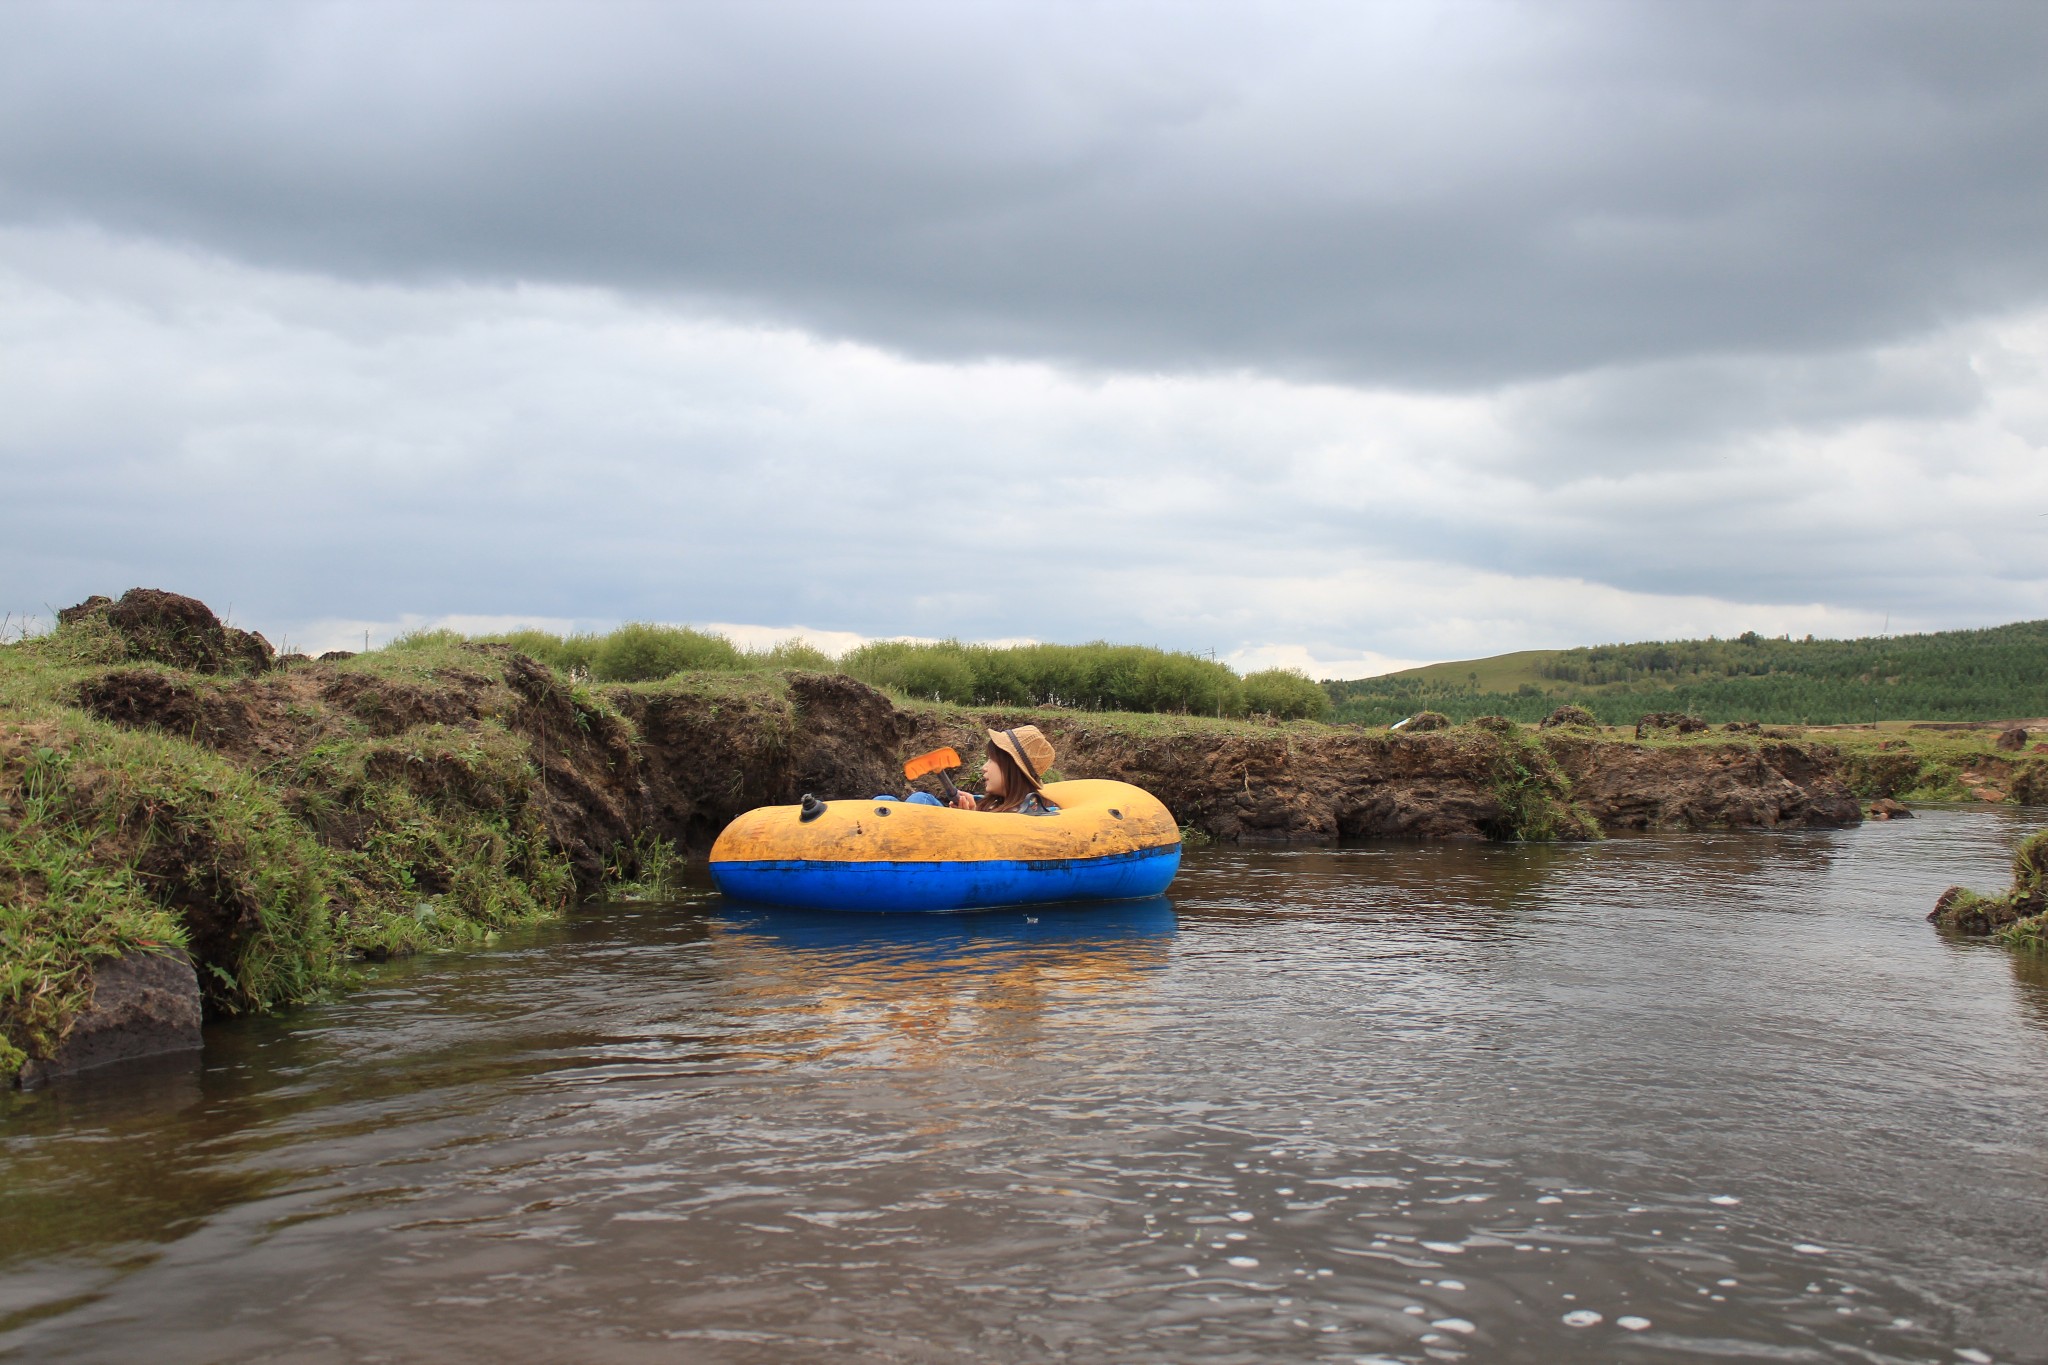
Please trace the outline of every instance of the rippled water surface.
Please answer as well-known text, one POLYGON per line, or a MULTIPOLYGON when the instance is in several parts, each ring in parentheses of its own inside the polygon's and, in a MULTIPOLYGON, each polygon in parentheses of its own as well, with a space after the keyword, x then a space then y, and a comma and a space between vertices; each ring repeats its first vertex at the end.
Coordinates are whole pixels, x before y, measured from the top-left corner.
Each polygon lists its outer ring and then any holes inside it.
POLYGON ((1105 1361, 2048 1360, 2048 973, 1995 949, 1941 942, 1922 918, 1947 883, 2002 887, 2019 815, 1941 810, 1844 833, 1659 837, 1566 848, 1381 845, 1342 850, 1192 853, 1168 905, 908 921, 764 912, 718 902, 595 907, 514 947, 379 968, 358 995, 284 1019, 212 1028, 202 1062, 0 1099, 0 1353, 41 1360, 1105 1361))

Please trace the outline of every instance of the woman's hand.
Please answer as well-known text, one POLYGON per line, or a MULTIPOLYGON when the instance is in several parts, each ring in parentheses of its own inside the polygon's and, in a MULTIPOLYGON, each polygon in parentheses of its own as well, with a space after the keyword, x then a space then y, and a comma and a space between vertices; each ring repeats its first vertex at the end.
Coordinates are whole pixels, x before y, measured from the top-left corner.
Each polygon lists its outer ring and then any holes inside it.
POLYGON ((976 799, 970 792, 960 791, 956 793, 954 804, 958 809, 969 810, 976 809, 977 805, 976 799))

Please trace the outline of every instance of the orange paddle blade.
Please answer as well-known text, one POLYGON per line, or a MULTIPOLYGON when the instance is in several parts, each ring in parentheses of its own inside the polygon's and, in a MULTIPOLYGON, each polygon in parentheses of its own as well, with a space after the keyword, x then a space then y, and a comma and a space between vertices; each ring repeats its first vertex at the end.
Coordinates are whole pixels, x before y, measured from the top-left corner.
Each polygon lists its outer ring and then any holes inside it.
POLYGON ((962 767, 962 761, 956 751, 950 747, 938 749, 908 760, 903 769, 906 780, 912 780, 929 773, 962 767))

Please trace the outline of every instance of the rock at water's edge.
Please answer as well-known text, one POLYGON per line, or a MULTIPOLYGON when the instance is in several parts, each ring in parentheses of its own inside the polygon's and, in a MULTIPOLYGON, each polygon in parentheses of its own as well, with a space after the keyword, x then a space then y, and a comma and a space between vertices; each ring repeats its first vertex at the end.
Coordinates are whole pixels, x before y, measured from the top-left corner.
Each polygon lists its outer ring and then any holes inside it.
POLYGON ((21 1074, 21 1085, 30 1088, 50 1079, 114 1063, 161 1054, 197 1050, 201 1045, 201 994, 194 966, 183 953, 137 953, 101 962, 95 967, 92 1000, 78 1016, 51 1059, 30 1061, 21 1074))

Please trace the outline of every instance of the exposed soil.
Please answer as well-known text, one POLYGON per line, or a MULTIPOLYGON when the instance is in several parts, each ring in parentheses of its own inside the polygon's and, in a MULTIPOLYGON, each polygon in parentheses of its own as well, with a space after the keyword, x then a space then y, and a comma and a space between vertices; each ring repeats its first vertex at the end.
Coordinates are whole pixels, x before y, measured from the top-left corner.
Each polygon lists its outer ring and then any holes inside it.
POLYGON ((149 726, 178 734, 222 751, 244 756, 252 749, 257 726, 253 698, 228 694, 179 676, 149 669, 118 669, 85 681, 75 698, 81 708, 104 719, 131 726, 149 726))
MULTIPOLYGON (((579 884, 592 888, 620 847, 650 834, 702 851, 734 815, 760 804, 792 802, 805 791, 836 798, 899 791, 904 756, 945 744, 978 756, 988 724, 1036 723, 1053 739, 1062 774, 1128 780, 1156 793, 1184 824, 1225 842, 1298 842, 1364 837, 1483 839, 1515 836, 1516 807, 1503 796, 1501 766, 1513 739, 1472 729, 1421 734, 1275 728, 1264 734, 1189 729, 1148 734, 1093 716, 899 709, 882 693, 839 675, 791 673, 786 693, 701 691, 685 686, 608 690, 604 695, 620 715, 578 705, 558 675, 503 646, 476 646, 477 670, 442 670, 428 687, 312 663, 232 682, 133 669, 113 669, 81 687, 79 705, 117 723, 165 729, 257 767, 293 756, 333 733, 337 712, 386 738, 425 726, 472 726, 494 718, 523 739, 540 774, 541 814, 551 840, 572 859, 579 884)), ((1786 741, 1659 748, 1577 734, 1562 726, 1535 739, 1566 781, 1547 780, 1546 799, 1575 804, 1600 828, 1616 830, 1849 825, 1862 817, 1831 748, 1786 741)), ((168 867, 149 871, 203 896, 207 889, 168 867)), ((154 856, 177 863, 184 852, 170 845, 154 856)), ((346 827, 322 832, 345 844, 346 827)))
POLYGON ((840 675, 798 672, 787 675, 787 701, 675 690, 615 689, 606 695, 640 730, 639 761, 644 829, 688 849, 705 850, 734 815, 762 804, 795 802, 804 791, 829 796, 868 796, 902 787, 901 766, 918 723, 875 689, 840 675))
MULTIPOLYGON (((1031 712, 987 723, 1037 723, 1056 744, 1059 770, 1069 776, 1112 777, 1142 785, 1163 799, 1183 823, 1226 842, 1293 842, 1365 837, 1480 839, 1514 837, 1517 806, 1504 789, 1502 763, 1515 752, 1504 737, 1451 731, 1434 734, 1278 731, 1270 737, 1188 732, 1141 738, 1105 721, 1053 719, 1031 712)), ((1835 755, 1827 746, 1792 743, 1701 745, 1658 749, 1558 731, 1546 732, 1536 741, 1567 779, 1542 794, 1577 807, 1601 829, 1618 830, 1853 825, 1861 819, 1860 807, 1841 779, 1835 755)), ((963 716, 954 722, 926 721, 914 747, 949 745, 969 755, 985 747, 979 721, 963 716)))
POLYGON ((1844 782, 1839 754, 1826 745, 1783 740, 1657 748, 1556 736, 1545 741, 1571 779, 1575 794, 1605 830, 1815 827, 1844 827, 1861 822, 1861 807, 1844 782))

